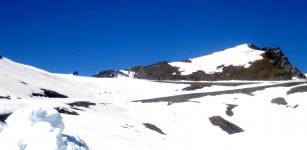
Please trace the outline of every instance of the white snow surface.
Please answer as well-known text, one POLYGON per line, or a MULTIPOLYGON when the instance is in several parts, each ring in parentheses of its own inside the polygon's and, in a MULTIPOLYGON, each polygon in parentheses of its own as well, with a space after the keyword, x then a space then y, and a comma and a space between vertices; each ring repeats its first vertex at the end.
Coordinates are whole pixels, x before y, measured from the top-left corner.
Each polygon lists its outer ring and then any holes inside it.
POLYGON ((170 65, 175 67, 179 67, 180 71, 182 75, 187 75, 200 70, 205 72, 208 74, 216 73, 218 72, 222 72, 222 65, 226 67, 231 65, 236 66, 243 66, 246 68, 250 67, 251 63, 252 62, 263 59, 264 58, 260 55, 264 53, 264 51, 263 51, 252 49, 247 45, 249 44, 243 44, 238 46, 221 51, 213 53, 209 55, 206 55, 201 57, 190 59, 191 61, 190 63, 184 62, 175 62, 169 63, 170 65))
MULTIPOLYGON (((130 149, 139 150, 158 149, 164 150, 175 149, 184 150, 188 149, 241 150, 275 149, 286 150, 290 149, 303 150, 307 148, 305 140, 307 136, 307 113, 306 92, 295 93, 288 96, 287 92, 294 87, 274 87, 257 90, 249 95, 240 93, 226 94, 196 98, 180 103, 175 103, 171 105, 167 102, 144 103, 132 101, 194 93, 202 93, 271 85, 276 85, 286 83, 297 83, 304 84, 296 86, 306 86, 306 80, 274 81, 256 81, 252 84, 233 86, 214 85, 191 91, 184 91, 183 88, 190 86, 189 82, 181 81, 166 83, 128 78, 105 79, 50 73, 33 67, 20 64, 5 58, 0 60, 0 96, 10 96, 10 99, 0 99, 0 114, 15 112, 6 120, 7 124, 0 123, 0 149, 74 149, 109 150, 130 149), (220 116, 242 128, 245 132, 229 135, 218 127, 211 124, 209 120, 211 116, 220 116), (31 96, 32 93, 43 93, 42 88, 55 91, 70 98, 52 98, 31 96), (89 101, 97 104, 88 108, 82 107, 72 107, 66 104, 77 101, 89 101), (75 111, 80 115, 58 114, 53 108, 60 107, 75 111), (151 123, 163 131, 164 135, 145 127, 142 123, 151 123), (278 97, 282 97, 287 101, 287 105, 272 104, 271 100, 278 97), (233 116, 228 116, 226 112, 227 104, 239 105, 233 109, 233 116)), ((243 44, 231 50, 235 53, 239 51, 251 56, 256 60, 261 53, 247 48, 243 44)), ((247 81, 221 81, 213 82, 203 81, 190 83, 248 83, 247 81)), ((233 61, 231 64, 249 65, 246 59, 246 63, 233 61)), ((221 52, 211 55, 227 55, 221 52)))
POLYGON ((6 120, 7 126, 1 131, 0 138, 0 144, 2 148, 7 149, 23 149, 33 149, 57 150, 55 149, 61 150, 72 149, 85 150, 86 148, 78 145, 68 140, 65 136, 63 138, 62 133, 64 129, 64 124, 61 116, 55 109, 46 107, 24 107, 18 109, 11 115, 6 120))

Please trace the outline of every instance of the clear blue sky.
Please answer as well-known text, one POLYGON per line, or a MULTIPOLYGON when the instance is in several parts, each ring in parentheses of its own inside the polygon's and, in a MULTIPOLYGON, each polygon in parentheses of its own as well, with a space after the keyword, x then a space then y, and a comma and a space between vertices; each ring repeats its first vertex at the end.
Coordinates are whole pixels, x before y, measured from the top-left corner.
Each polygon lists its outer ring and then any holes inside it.
POLYGON ((0 0, 0 54, 15 61, 35 66, 51 72, 64 73, 70 73, 77 70, 83 75, 92 75, 99 71, 107 69, 122 69, 137 65, 147 65, 159 61, 173 61, 202 55, 244 43, 254 43, 259 46, 281 47, 291 61, 303 72, 307 72, 307 2, 303 0, 202 0, 188 0, 184 1, 178 0, 99 0, 95 1, 91 0, 0 0))

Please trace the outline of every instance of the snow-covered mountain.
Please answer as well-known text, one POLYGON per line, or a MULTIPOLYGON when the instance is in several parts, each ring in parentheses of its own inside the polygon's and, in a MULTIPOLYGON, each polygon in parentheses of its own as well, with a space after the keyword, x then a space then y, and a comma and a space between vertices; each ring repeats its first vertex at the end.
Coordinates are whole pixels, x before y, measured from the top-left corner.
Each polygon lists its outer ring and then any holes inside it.
POLYGON ((206 81, 227 80, 286 80, 294 77, 299 78, 305 78, 305 75, 301 73, 298 69, 289 62, 287 57, 282 52, 279 48, 259 48, 252 44, 244 44, 227 49, 197 58, 189 59, 177 62, 161 62, 147 66, 137 66, 129 68, 125 71, 121 70, 111 70, 103 71, 95 75, 95 77, 133 77, 141 79, 175 80, 190 80, 197 81, 202 80, 206 81))
MULTIPOLYGON (((305 79, 275 81, 270 79, 249 81, 245 80, 202 81, 170 80, 152 80, 132 78, 96 78, 52 73, 33 67, 17 63, 6 58, 2 57, 0 63, 0 149, 89 149, 93 150, 112 149, 197 149, 233 150, 246 149, 291 149, 302 150, 307 148, 305 143, 307 128, 306 114, 307 106, 305 98, 307 94, 307 85, 305 79)), ((176 68, 183 77, 200 69, 205 73, 220 74, 226 70, 224 68, 237 66, 244 70, 252 68, 256 61, 264 61, 266 57, 275 66, 288 66, 288 73, 292 76, 300 72, 291 65, 281 63, 287 61, 282 54, 278 57, 278 50, 268 52, 257 50, 250 45, 242 45, 233 48, 183 62, 161 63, 160 68, 176 68), (215 61, 218 57, 223 60, 215 61), (240 57, 235 60, 231 57, 240 57), (203 63, 211 65, 206 67, 203 63), (243 56, 247 58, 239 59, 243 56)), ((139 71, 121 71, 123 77, 140 75, 139 71)), ((283 67, 278 68, 285 71, 283 67)), ((143 70, 147 71, 145 66, 143 70)))

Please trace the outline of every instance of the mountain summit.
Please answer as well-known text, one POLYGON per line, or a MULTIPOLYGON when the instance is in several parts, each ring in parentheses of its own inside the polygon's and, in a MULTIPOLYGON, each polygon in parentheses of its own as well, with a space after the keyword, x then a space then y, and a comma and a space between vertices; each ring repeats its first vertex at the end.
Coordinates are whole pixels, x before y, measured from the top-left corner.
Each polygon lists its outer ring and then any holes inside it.
POLYGON ((210 81, 221 80, 286 80, 294 78, 292 77, 301 78, 305 78, 305 75, 289 62, 288 58, 284 55, 280 48, 260 48, 252 44, 243 44, 207 55, 199 57, 176 62, 161 62, 146 66, 135 66, 125 70, 109 70, 100 72, 93 76, 98 77, 112 77, 132 77, 142 79, 165 80, 191 80, 195 81, 204 80, 210 81))

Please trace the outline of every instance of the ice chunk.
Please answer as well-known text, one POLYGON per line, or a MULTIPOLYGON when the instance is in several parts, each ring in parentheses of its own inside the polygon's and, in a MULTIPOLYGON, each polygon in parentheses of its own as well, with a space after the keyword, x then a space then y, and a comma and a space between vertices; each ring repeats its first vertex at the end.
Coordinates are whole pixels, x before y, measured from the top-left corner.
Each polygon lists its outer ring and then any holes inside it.
MULTIPOLYGON (((61 150, 72 149, 76 150, 81 149, 88 149, 85 143, 82 145, 73 141, 66 140, 68 135, 63 136, 62 132, 64 129, 64 124, 61 116, 55 109, 46 107, 26 107, 16 110, 6 121, 7 125, 0 133, 0 146, 6 149, 19 150, 33 149, 56 150, 61 150)), ((69 136, 73 139, 74 137, 69 136)))
POLYGON ((11 126, 20 126, 27 127, 32 126, 36 123, 41 122, 46 122, 50 124, 52 128, 59 128, 62 132, 64 128, 64 126, 61 115, 54 109, 53 108, 33 107, 26 107, 16 110, 6 121, 6 123, 11 126))

